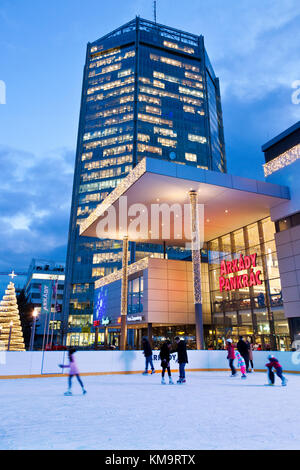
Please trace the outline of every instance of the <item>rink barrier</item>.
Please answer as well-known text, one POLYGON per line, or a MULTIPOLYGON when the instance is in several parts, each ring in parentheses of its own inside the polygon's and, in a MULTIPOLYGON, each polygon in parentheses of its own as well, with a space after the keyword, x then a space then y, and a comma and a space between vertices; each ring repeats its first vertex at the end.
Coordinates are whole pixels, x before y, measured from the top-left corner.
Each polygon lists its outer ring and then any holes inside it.
MULTIPOLYGON (((39 351, 29 352, 1 351, 0 364, 0 379, 66 377, 67 369, 59 369, 58 364, 68 364, 67 354, 62 351, 49 351, 44 353, 39 351)), ((145 361, 142 351, 78 351, 75 356, 81 375, 85 376, 118 375, 140 374, 144 371, 145 361)), ((229 370, 226 351, 188 350, 189 363, 186 368, 186 372, 228 372, 229 370)), ((266 372, 265 366, 269 354, 274 354, 281 364, 285 373, 300 373, 300 352, 278 352, 254 351, 254 371, 259 372, 266 372)), ((153 363, 157 373, 161 373, 161 363, 158 351, 153 350, 153 363)), ((172 352, 171 359, 171 368, 174 373, 178 373, 177 354, 172 352)))

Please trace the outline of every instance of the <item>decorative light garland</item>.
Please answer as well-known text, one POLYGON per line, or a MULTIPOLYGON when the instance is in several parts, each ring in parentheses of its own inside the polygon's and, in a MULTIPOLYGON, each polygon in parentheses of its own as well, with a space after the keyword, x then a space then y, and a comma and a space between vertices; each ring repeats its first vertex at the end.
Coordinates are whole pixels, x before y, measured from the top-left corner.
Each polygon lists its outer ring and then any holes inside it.
MULTIPOLYGON (((121 269, 117 271, 99 279, 95 281, 95 289, 97 289, 111 283, 121 279, 122 277, 122 269, 121 269)), ((149 264, 149 258, 147 257, 129 265, 128 268, 128 276, 137 272, 147 269, 149 264)))
POLYGON ((293 147, 289 150, 263 165, 264 167, 264 173, 265 177, 266 177, 279 170, 293 163, 298 159, 300 158, 300 144, 297 144, 297 145, 293 147))
POLYGON ((93 212, 85 219, 80 223, 80 235, 83 235, 86 230, 102 215, 107 211, 109 207, 113 205, 127 189, 139 179, 146 171, 146 159, 144 158, 121 182, 104 200, 101 204, 99 204, 93 212))

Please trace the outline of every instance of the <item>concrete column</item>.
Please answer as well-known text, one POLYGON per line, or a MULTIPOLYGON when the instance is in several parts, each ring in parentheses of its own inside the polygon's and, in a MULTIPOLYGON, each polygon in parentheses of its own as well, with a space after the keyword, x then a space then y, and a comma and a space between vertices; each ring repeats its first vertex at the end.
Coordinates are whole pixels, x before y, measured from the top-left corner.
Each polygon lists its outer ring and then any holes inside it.
POLYGON ((128 236, 124 236, 123 241, 123 246, 122 269, 122 277, 121 300, 121 325, 120 346, 120 350, 126 350, 127 340, 127 317, 128 295, 128 236))
POLYGON ((108 327, 105 327, 104 334, 104 345, 107 346, 108 346, 108 327))
POLYGON ((197 204, 197 200, 198 196, 196 191, 190 191, 189 193, 191 213, 191 217, 192 255, 193 279, 194 298, 195 310, 196 339, 197 349, 204 349, 204 343, 203 320, 202 307, 201 284, 201 265, 200 242, 199 222, 198 217, 197 204))

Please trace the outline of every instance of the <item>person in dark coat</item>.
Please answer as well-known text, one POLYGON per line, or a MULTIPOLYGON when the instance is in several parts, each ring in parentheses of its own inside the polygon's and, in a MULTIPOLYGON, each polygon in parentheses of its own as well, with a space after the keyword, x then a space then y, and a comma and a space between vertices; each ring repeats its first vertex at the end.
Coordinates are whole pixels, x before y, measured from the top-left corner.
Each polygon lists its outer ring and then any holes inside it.
POLYGON ((247 343, 244 341, 243 336, 240 336, 237 345, 237 349, 245 361, 246 368, 246 372, 249 373, 249 352, 247 343))
POLYGON ((186 382, 185 375, 185 366, 188 362, 188 359, 186 346, 186 342, 178 337, 177 338, 176 336, 175 341, 177 344, 177 349, 179 368, 179 380, 176 382, 179 384, 184 383, 186 382))
POLYGON ((154 365, 153 367, 152 353, 152 349, 150 344, 147 338, 145 336, 142 340, 142 346, 145 358, 145 370, 143 373, 143 375, 148 375, 148 367, 150 364, 151 368, 151 374, 154 374, 155 372, 154 365))
POLYGON ((173 383, 171 375, 170 363, 171 353, 171 342, 167 339, 162 345, 160 351, 160 355, 162 371, 162 378, 161 383, 165 385, 165 380, 164 378, 165 372, 167 369, 169 380, 169 384, 173 384, 173 383))

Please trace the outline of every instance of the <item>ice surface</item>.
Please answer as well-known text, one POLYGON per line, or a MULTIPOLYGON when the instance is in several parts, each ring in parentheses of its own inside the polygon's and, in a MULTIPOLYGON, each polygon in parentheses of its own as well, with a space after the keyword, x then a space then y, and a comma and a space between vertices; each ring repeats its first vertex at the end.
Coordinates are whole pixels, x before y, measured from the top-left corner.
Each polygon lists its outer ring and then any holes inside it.
POLYGON ((300 387, 300 376, 287 374, 288 386, 283 388, 276 376, 276 387, 266 387, 267 377, 262 373, 250 374, 246 380, 230 378, 226 372, 187 372, 187 383, 183 385, 160 385, 160 374, 146 376, 139 375, 116 375, 82 377, 88 393, 83 397, 78 382, 74 380, 73 389, 74 395, 70 397, 63 395, 67 388, 67 378, 16 379, 0 380, 1 413, 0 428, 0 449, 191 449, 300 449, 300 411, 299 407, 300 387))

